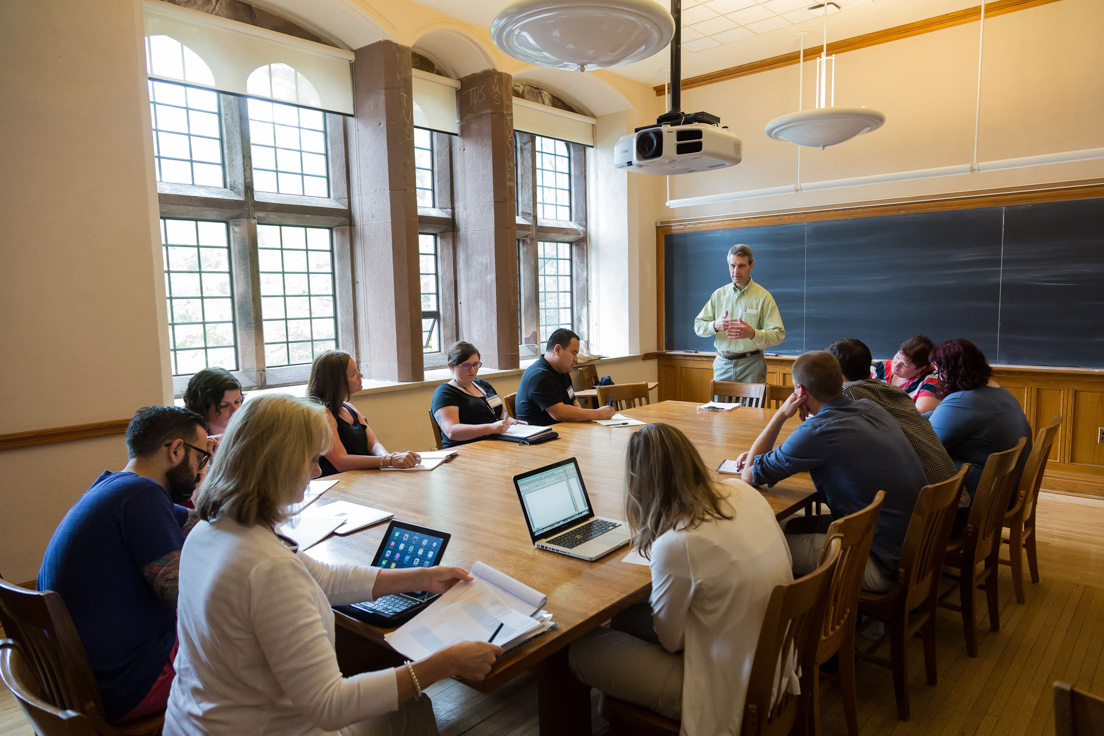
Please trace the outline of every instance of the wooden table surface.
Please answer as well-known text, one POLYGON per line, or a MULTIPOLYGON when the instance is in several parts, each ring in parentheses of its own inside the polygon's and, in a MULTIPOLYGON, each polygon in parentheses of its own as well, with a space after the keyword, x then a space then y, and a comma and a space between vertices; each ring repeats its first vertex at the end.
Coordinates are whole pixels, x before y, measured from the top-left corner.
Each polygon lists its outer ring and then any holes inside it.
MULTIPOLYGON (((537 549, 531 543, 511 476, 575 456, 597 515, 622 519, 627 443, 635 428, 606 428, 593 423, 579 424, 562 423, 555 426, 560 439, 529 447, 501 441, 485 441, 462 446, 456 458, 430 472, 352 471, 333 476, 340 482, 316 503, 347 500, 391 511, 399 519, 449 532, 453 535, 442 564, 469 567, 479 560, 548 595, 547 607, 559 627, 502 657, 484 682, 466 684, 488 693, 558 651, 625 608, 647 597, 651 586, 648 567, 621 562, 630 548, 622 548, 593 563, 537 549)), ((685 431, 711 469, 749 447, 771 415, 769 410, 742 408, 730 413, 697 412, 692 402, 664 402, 627 411, 626 415, 648 422, 667 422, 685 431)), ((387 527, 384 523, 346 537, 332 537, 309 549, 310 556, 326 562, 369 564, 387 527)), ((814 491, 811 480, 804 473, 763 492, 780 519, 808 504, 814 491)), ((381 630, 337 613, 340 624, 371 640, 382 641, 381 630)), ((781 432, 785 437, 797 423, 791 421, 781 432)))

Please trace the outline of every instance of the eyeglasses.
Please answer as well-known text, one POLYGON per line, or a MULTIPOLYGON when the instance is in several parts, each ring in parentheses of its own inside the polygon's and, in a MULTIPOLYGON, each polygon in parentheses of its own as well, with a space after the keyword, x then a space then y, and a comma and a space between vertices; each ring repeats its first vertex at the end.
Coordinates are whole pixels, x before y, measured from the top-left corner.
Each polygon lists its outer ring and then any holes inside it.
POLYGON ((481 362, 477 362, 473 363, 464 363, 459 365, 459 367, 465 370, 477 370, 484 364, 481 362))
MULTIPOLYGON (((200 448, 194 446, 186 442, 182 442, 184 446, 200 454, 199 470, 203 468, 208 464, 212 456, 212 453, 200 448)), ((171 442, 164 445, 166 447, 171 446, 171 442)))

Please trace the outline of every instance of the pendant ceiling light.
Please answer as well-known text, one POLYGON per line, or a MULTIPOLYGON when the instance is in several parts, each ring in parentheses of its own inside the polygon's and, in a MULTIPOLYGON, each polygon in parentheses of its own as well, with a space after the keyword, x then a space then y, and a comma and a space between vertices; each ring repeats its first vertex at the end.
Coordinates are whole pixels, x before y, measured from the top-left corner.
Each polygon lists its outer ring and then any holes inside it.
POLYGON ((885 115, 878 111, 865 108, 838 108, 834 106, 835 56, 827 55, 827 39, 826 20, 829 8, 840 9, 835 2, 826 2, 810 7, 810 11, 821 11, 824 19, 823 32, 823 50, 817 61, 816 109, 805 111, 801 110, 803 89, 803 51, 805 34, 799 34, 802 38, 799 66, 799 111, 776 118, 766 125, 765 132, 769 137, 802 146, 822 148, 841 143, 863 134, 871 132, 881 127, 885 121, 885 115))
POLYGON ((634 62, 648 57, 667 47, 674 33, 675 24, 670 14, 654 0, 523 0, 502 11, 492 23, 491 32, 494 43, 507 54, 522 61, 541 66, 581 71, 610 67, 634 62))

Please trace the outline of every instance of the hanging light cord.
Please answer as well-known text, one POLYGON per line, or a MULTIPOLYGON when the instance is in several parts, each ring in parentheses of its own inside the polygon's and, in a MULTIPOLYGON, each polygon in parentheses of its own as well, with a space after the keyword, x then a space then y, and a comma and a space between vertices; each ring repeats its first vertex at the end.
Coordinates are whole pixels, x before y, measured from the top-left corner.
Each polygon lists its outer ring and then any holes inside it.
POLYGON ((980 119, 981 91, 982 79, 984 36, 984 27, 986 4, 986 0, 981 1, 978 64, 975 121, 975 130, 972 169, 977 172, 978 162, 978 150, 980 119))

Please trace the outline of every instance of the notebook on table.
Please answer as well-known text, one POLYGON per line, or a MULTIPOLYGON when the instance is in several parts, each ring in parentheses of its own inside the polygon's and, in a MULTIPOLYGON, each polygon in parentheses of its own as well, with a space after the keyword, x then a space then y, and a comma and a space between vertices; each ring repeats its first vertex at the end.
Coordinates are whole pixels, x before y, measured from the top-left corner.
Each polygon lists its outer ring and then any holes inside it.
POLYGON ((515 476, 513 480, 533 544, 538 548, 570 556, 593 561, 627 544, 631 538, 627 525, 622 521, 595 516, 576 459, 572 458, 515 476))
MULTIPOLYGON (((386 569, 393 569, 437 566, 450 539, 451 534, 392 519, 371 565, 386 569)), ((437 598, 439 594, 422 591, 387 595, 373 601, 333 607, 338 611, 378 626, 389 627, 397 626, 411 618, 437 598)))

